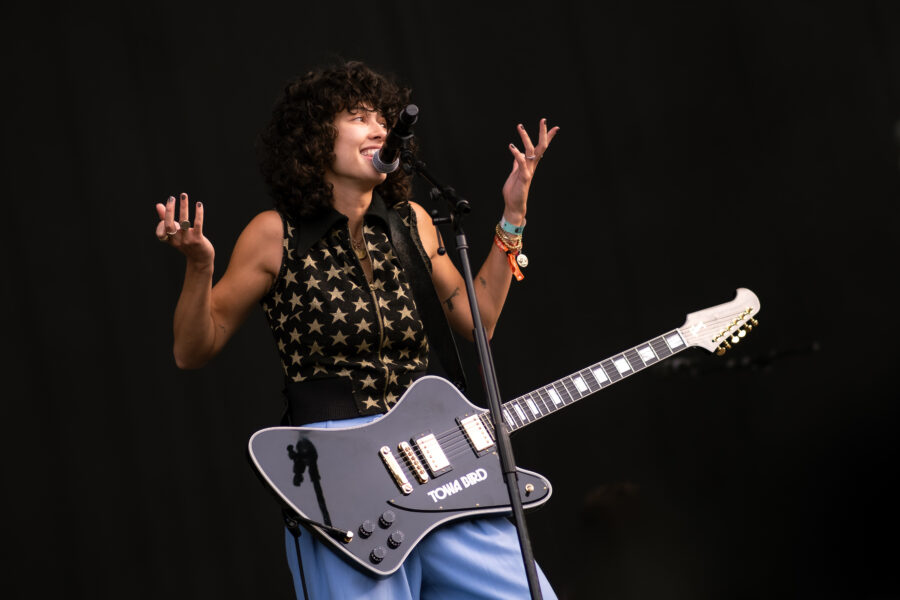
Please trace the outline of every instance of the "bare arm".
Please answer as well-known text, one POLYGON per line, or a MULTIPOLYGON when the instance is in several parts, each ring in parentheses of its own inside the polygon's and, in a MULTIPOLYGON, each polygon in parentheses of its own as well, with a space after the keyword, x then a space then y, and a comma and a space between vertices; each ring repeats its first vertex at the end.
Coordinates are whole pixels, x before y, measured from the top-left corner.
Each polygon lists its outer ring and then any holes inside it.
POLYGON ((270 288, 280 267, 282 246, 282 228, 280 216, 274 211, 266 211, 256 216, 239 236, 225 273, 216 284, 212 286, 214 249, 202 231, 204 212, 201 203, 196 204, 193 226, 182 228, 179 223, 189 220, 188 195, 181 194, 179 222, 174 219, 176 199, 170 198, 166 205, 157 204, 160 221, 157 227, 157 237, 176 248, 186 256, 185 278, 173 318, 174 340, 173 354, 178 368, 189 369, 202 367, 219 352, 240 324, 244 321, 252 306, 257 303, 270 288))
MULTIPOLYGON (((432 279, 443 306, 444 312, 455 331, 472 340, 474 327, 463 278, 447 254, 437 255, 438 239, 429 214, 418 204, 412 203, 416 213, 420 237, 432 263, 432 279)), ((534 147, 523 126, 519 124, 518 128, 525 152, 521 152, 511 143, 510 150, 514 158, 513 168, 503 188, 504 203, 504 219, 515 225, 524 225, 529 187, 537 165, 559 128, 555 127, 548 131, 545 119, 541 119, 538 146, 534 147)), ((475 293, 482 322, 488 338, 492 337, 508 293, 512 275, 506 253, 493 244, 490 251, 475 278, 475 293)))

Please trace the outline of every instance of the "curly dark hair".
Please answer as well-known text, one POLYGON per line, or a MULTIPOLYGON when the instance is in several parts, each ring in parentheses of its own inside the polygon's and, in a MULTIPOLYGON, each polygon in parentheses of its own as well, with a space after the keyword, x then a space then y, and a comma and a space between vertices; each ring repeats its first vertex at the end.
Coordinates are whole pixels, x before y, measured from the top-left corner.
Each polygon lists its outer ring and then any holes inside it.
MULTIPOLYGON (((302 218, 317 215, 331 206, 332 187, 324 178, 325 171, 335 161, 334 144, 337 135, 332 121, 338 112, 366 106, 379 112, 392 124, 409 101, 410 91, 358 61, 349 61, 313 70, 287 83, 273 110, 271 121, 259 138, 260 168, 276 207, 279 211, 302 218)), ((411 193, 410 176, 401 169, 397 169, 375 189, 389 206, 409 198, 411 193)))

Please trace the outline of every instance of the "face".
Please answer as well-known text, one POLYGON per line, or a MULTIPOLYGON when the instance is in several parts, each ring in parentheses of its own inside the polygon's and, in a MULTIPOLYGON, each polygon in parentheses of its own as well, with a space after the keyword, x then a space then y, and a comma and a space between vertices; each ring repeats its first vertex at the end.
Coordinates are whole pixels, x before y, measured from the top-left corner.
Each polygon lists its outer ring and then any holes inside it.
POLYGON ((386 174, 377 172, 372 165, 372 156, 384 143, 387 131, 387 125, 381 114, 368 108, 361 107, 357 109, 342 111, 335 116, 334 125, 337 133, 334 145, 335 160, 325 175, 326 180, 336 186, 349 185, 359 189, 371 189, 386 180, 386 174))

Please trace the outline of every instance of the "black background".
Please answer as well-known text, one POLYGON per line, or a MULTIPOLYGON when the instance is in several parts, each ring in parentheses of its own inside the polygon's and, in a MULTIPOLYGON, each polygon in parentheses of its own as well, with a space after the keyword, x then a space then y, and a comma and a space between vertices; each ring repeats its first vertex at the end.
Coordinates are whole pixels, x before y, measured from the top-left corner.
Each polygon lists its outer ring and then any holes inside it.
MULTIPOLYGON (((890 0, 847 2, 668 2, 646 0, 593 3, 311 3, 86 5, 8 14, 2 38, 4 67, 3 356, 4 596, 27 598, 291 598, 278 510, 245 461, 245 445, 251 433, 278 421, 281 369, 260 310, 254 313, 220 356, 202 370, 182 373, 173 365, 171 319, 183 272, 182 256, 154 240, 155 203, 184 190, 204 202, 219 275, 244 224, 270 205, 256 166, 254 143, 285 80, 333 58, 360 59, 410 85, 421 112, 416 131, 424 161, 475 206, 466 228, 477 267, 488 250, 519 121, 534 133, 540 116, 562 127, 532 186, 525 240, 532 263, 512 290, 492 346, 503 397, 512 398, 682 324, 687 313, 730 300, 738 287, 750 287, 761 299, 760 327, 722 359, 694 349, 513 436, 517 463, 546 475, 556 486, 552 500, 527 518, 535 554, 561 598, 900 598, 897 570, 897 410, 892 378, 897 333, 894 288, 900 178, 900 10, 890 0)), ((474 350, 464 347, 476 402, 481 400, 474 350)), ((422 185, 418 200, 431 209, 422 185)))

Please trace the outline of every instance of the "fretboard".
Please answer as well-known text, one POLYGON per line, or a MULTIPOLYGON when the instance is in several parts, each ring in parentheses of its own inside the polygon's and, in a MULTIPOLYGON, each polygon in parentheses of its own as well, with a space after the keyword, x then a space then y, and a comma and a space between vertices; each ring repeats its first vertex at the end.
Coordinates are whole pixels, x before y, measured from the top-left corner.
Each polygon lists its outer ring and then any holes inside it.
MULTIPOLYGON (((680 333, 676 329, 585 368, 501 405, 501 414, 510 431, 514 431, 559 410, 620 381, 689 347, 680 333)), ((490 416, 485 412, 488 421, 490 416)))

